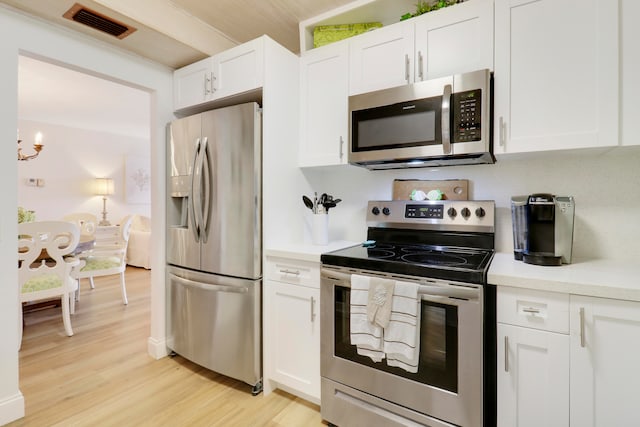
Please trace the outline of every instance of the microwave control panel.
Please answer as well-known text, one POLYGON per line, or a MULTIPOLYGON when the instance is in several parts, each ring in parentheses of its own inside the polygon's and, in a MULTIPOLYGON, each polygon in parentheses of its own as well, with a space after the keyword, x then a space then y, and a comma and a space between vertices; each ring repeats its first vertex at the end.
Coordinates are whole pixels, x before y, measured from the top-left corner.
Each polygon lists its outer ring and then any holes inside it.
POLYGON ((481 140, 481 124, 482 112, 481 108, 482 100, 482 89, 476 89, 467 91, 454 93, 452 95, 452 102, 453 122, 452 127, 453 133, 452 138, 452 142, 468 142, 481 140))

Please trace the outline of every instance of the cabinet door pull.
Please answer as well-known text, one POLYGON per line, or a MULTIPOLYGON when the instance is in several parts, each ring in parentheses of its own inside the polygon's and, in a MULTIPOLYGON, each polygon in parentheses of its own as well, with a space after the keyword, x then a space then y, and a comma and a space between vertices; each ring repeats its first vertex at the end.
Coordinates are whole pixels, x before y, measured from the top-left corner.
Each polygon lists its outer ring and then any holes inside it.
POLYGON ((280 273, 285 274, 289 274, 296 275, 296 276, 300 275, 300 271, 298 270, 280 269, 280 273))
POLYGON ((585 347, 585 343, 584 322, 584 309, 582 306, 579 311, 580 322, 580 345, 583 349, 585 347))
POLYGON ((340 136, 339 141, 340 141, 339 148, 339 159, 342 160, 343 156, 343 150, 344 140, 342 136, 340 136))
POLYGON ((540 310, 532 307, 526 307, 522 309, 523 312, 531 314, 539 314, 540 312, 540 310))
POLYGON ((504 147, 505 143, 505 124, 503 116, 500 116, 499 121, 499 145, 504 147))
POLYGON ((210 88, 210 80, 209 75, 205 73, 204 77, 203 94, 205 97, 210 93, 209 86, 210 88))
POLYGON ((215 85, 214 82, 216 81, 216 77, 212 71, 211 74, 211 79, 210 77, 211 85, 211 93, 213 93, 217 90, 215 85))
POLYGON ((315 299, 316 298, 312 297, 310 299, 310 318, 311 322, 314 322, 315 316, 315 299))
POLYGON ((504 357, 505 361, 504 366, 504 370, 505 372, 509 372, 509 342, 508 337, 509 336, 505 335, 504 340, 504 357))
POLYGON ((418 51, 418 72, 419 78, 421 81, 424 80, 423 61, 423 56, 421 51, 418 51))
POLYGON ((410 70, 409 68, 410 64, 409 55, 407 54, 405 54, 405 79, 407 83, 410 83, 410 70))

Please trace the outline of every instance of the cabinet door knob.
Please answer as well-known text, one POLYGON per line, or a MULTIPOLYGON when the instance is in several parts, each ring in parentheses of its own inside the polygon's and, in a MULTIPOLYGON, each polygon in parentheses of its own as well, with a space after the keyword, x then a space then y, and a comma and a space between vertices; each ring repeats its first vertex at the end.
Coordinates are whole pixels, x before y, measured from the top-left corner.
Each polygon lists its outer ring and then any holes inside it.
POLYGON ((343 156, 343 150, 344 140, 342 136, 340 136, 339 141, 339 159, 342 160, 343 156))
POLYGON ((424 75, 423 60, 423 56, 421 51, 418 51, 418 74, 421 81, 424 80, 424 75))

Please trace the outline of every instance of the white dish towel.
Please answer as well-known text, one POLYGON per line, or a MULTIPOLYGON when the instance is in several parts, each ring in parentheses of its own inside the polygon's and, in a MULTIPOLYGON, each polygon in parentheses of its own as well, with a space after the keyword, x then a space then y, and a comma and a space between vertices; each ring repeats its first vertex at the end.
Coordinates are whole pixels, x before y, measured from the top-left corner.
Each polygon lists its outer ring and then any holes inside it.
POLYGON ((391 314, 389 324, 384 330, 383 350, 386 355, 388 365, 401 368, 411 373, 416 373, 418 369, 420 349, 420 301, 418 297, 418 284, 408 282, 396 281, 393 294, 391 314))
POLYGON ((380 362, 385 357, 382 340, 383 328, 368 321, 367 305, 369 297, 370 277, 352 274, 351 279, 350 306, 350 339, 352 345, 356 345, 358 354, 370 357, 375 362, 380 362))

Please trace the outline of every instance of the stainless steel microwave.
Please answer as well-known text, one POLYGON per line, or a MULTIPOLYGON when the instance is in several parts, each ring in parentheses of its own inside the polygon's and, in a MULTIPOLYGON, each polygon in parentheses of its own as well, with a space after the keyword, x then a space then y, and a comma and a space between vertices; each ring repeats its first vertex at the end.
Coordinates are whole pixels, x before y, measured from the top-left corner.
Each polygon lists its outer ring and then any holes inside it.
POLYGON ((349 163, 371 169, 385 169, 472 164, 494 163, 492 140, 492 76, 490 71, 485 69, 352 96, 349 97, 349 163))

